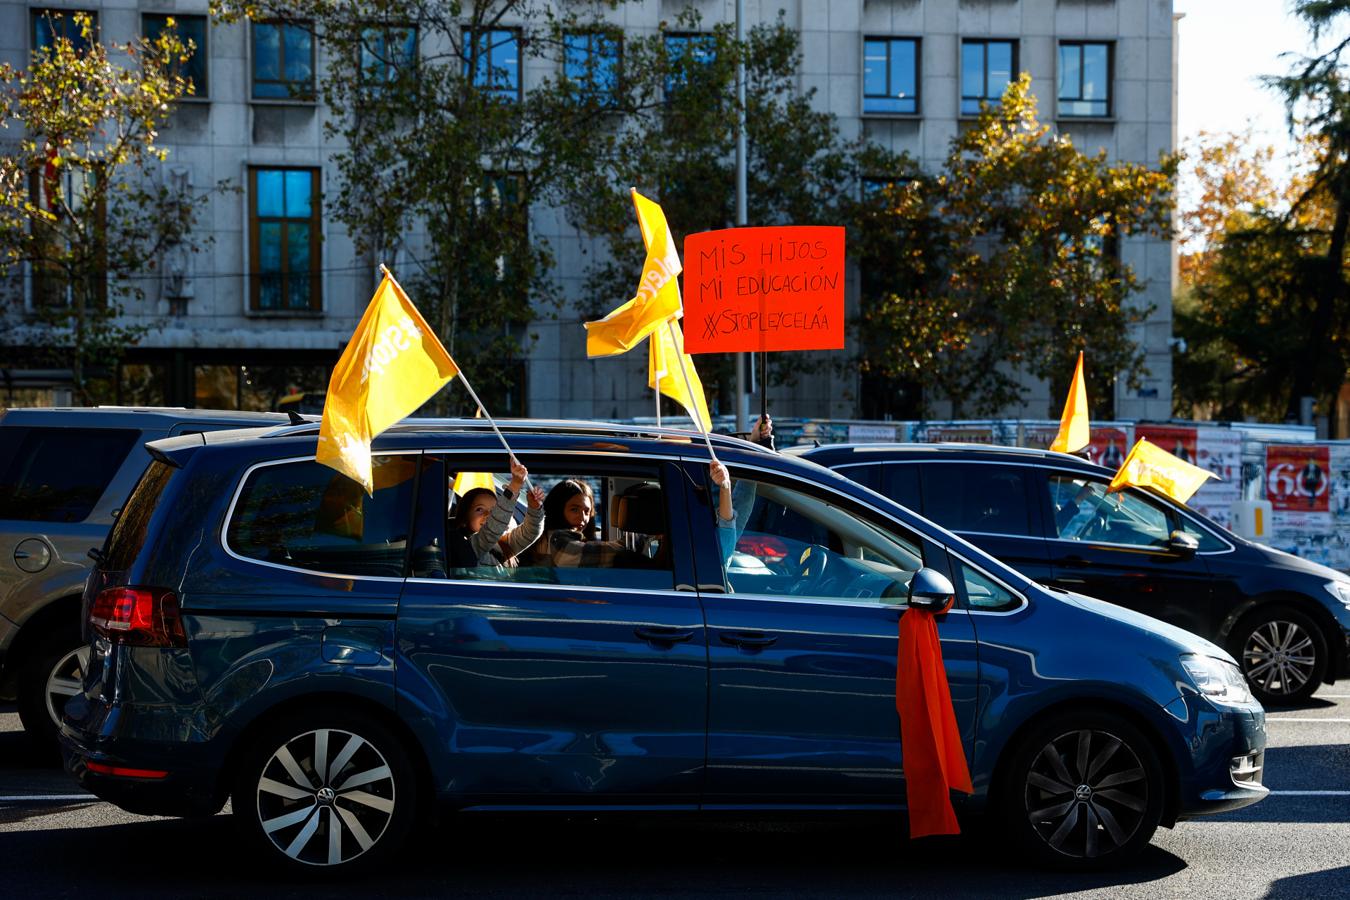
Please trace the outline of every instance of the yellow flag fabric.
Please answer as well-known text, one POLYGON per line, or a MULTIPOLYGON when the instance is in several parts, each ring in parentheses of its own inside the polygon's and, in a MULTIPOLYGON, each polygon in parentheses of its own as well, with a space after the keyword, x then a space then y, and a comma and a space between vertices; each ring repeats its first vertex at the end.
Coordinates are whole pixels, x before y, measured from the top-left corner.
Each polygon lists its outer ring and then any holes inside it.
POLYGON ((1184 504, 1208 478, 1217 477, 1211 472, 1193 465, 1140 438, 1126 457, 1119 470, 1108 487, 1108 492, 1117 491, 1129 486, 1152 487, 1184 504))
POLYGON ((462 472, 457 474, 452 484, 452 490, 457 496, 462 497, 472 490, 478 488, 484 488, 496 494, 497 489, 496 482, 492 474, 476 472, 462 472))
POLYGON ((710 431, 712 426, 704 389, 694 367, 692 358, 684 352, 682 331, 672 318, 667 326, 653 331, 649 337, 649 386, 681 404, 702 431, 710 431), (685 372, 689 378, 686 385, 685 372), (681 370, 682 361, 685 368, 681 370))
POLYGON ((323 412, 316 460, 346 475, 372 495, 374 488, 369 448, 374 437, 419 407, 460 371, 399 285, 386 274, 357 326, 330 379, 323 412))
POLYGON ((1089 412, 1083 372, 1083 353, 1080 351, 1066 402, 1063 410, 1058 434, 1050 446, 1049 450, 1070 453, 1077 452, 1090 444, 1089 412))
POLYGON ((647 253, 646 259, 636 295, 601 320, 584 323, 587 331, 587 355, 592 358, 616 355, 629 351, 673 316, 682 314, 682 307, 677 278, 682 269, 677 246, 660 205, 643 196, 634 189, 631 193, 647 253))

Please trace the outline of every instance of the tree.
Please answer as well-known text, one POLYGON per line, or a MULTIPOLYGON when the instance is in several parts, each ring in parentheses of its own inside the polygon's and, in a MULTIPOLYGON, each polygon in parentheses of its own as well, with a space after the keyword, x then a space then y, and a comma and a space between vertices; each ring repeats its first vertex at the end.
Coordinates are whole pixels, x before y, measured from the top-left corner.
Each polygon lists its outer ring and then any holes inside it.
POLYGON ((77 403, 92 401, 91 366, 112 364, 146 329, 121 322, 124 301, 144 298, 143 278, 169 244, 186 241, 198 211, 210 193, 184 198, 156 179, 156 166, 168 156, 156 141, 177 100, 191 91, 191 83, 179 73, 190 51, 170 28, 157 37, 109 47, 101 43, 88 14, 74 14, 74 29, 52 28, 57 36, 49 46, 37 49, 27 70, 0 64, 0 96, 4 126, 21 130, 20 139, 0 156, 0 275, 28 265, 33 289, 32 312, 13 330, 12 338, 44 347, 46 359, 70 369, 77 403))
POLYGON ((1064 396, 1078 350, 1088 352, 1089 393, 1097 410, 1106 412, 1117 376, 1134 383, 1144 371, 1142 352, 1130 336, 1130 327, 1143 321, 1150 310, 1129 303, 1140 288, 1139 279, 1114 251, 1119 239, 1135 235, 1170 236, 1171 188, 1177 159, 1163 156, 1156 168, 1086 155, 1038 121, 1028 74, 1011 83, 999 105, 984 108, 976 122, 953 140, 947 159, 938 175, 913 181, 912 162, 898 158, 890 178, 897 186, 859 208, 863 217, 881 217, 905 243, 885 240, 866 247, 861 263, 879 292, 864 298, 864 331, 883 338, 869 343, 867 364, 880 372, 920 383, 929 404, 936 393, 952 401, 953 414, 990 413, 1022 401, 1022 373, 1050 381, 1053 397, 1064 396))
MULTIPOLYGON (((754 26, 740 43, 729 25, 720 24, 705 32, 698 12, 688 9, 660 33, 629 41, 624 50, 623 75, 608 99, 611 123, 595 137, 598 153, 577 158, 566 173, 564 201, 569 216, 583 232, 603 238, 609 255, 590 266, 583 317, 598 317, 631 297, 643 259, 643 246, 635 224, 627 188, 631 186, 660 201, 673 228, 680 235, 731 227, 735 224, 735 72, 738 59, 746 66, 747 178, 747 218, 750 225, 843 223, 843 213, 856 187, 861 145, 841 139, 834 116, 812 109, 812 91, 801 91, 797 83, 800 58, 799 35, 782 20, 754 26)), ((730 355, 700 356, 701 379, 724 411, 733 408, 734 388, 730 355)), ((786 383, 806 371, 822 369, 822 354, 771 354, 774 380, 786 383)))
POLYGON ((1310 198, 1296 209, 1320 150, 1315 142, 1303 141, 1290 178, 1282 183, 1272 173, 1276 152, 1272 146, 1255 144, 1250 133, 1223 135, 1202 134, 1187 150, 1187 173, 1193 189, 1181 214, 1181 285, 1174 302, 1174 333, 1182 340, 1174 357, 1174 408, 1180 416, 1282 419, 1289 409, 1293 359, 1304 352, 1311 311, 1301 283, 1304 255, 1319 253, 1320 237, 1332 218, 1324 195, 1310 198))
MULTIPOLYGON (((1332 409, 1350 363, 1350 307, 1346 276, 1347 235, 1350 231, 1350 88, 1342 58, 1350 47, 1350 38, 1341 38, 1322 54, 1301 58, 1287 75, 1268 78, 1267 82, 1285 98, 1291 132, 1317 141, 1321 150, 1308 182, 1291 207, 1289 226, 1295 233, 1307 231, 1304 251, 1296 261, 1296 288, 1306 303, 1301 323, 1305 339, 1302 351, 1289 358, 1287 416, 1296 417, 1303 397, 1313 396, 1324 413, 1332 409), (1324 203, 1330 218, 1312 230, 1302 229, 1296 217, 1309 215, 1309 208, 1324 203)), ((1315 42, 1350 18, 1350 0, 1297 0, 1294 13, 1305 21, 1315 42)))

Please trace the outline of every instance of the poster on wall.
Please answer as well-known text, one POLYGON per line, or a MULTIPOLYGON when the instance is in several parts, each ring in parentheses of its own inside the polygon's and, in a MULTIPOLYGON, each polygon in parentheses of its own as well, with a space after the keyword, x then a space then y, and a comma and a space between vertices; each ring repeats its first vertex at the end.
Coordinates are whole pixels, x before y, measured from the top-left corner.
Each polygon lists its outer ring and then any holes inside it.
POLYGON ((1004 443, 1000 439, 999 430, 994 424, 932 424, 922 423, 914 426, 912 440, 916 442, 933 443, 953 442, 966 443, 991 444, 1004 443))
POLYGON ((897 428, 893 425, 848 424, 848 443, 891 443, 897 441, 897 428))
POLYGON ((1178 426, 1141 424, 1135 426, 1135 440, 1145 438, 1155 445, 1188 463, 1197 464, 1198 451, 1197 446, 1197 428, 1190 426, 1178 426))
POLYGON ((1131 436, 1129 428, 1120 426, 1104 427, 1092 426, 1091 431, 1091 443, 1087 449, 1090 460, 1094 463, 1113 470, 1119 469, 1131 445, 1131 436))
POLYGON ((1225 527, 1232 527, 1231 505, 1241 499, 1242 485, 1241 481, 1242 467, 1241 461, 1242 435, 1225 428, 1201 427, 1196 430, 1196 465, 1215 474, 1217 478, 1206 481, 1186 505, 1203 513, 1225 527))
POLYGON ((1266 447, 1265 491, 1267 500, 1272 503, 1274 530, 1328 529, 1331 524, 1331 509, 1330 448, 1325 445, 1302 444, 1298 445, 1271 444, 1266 447))

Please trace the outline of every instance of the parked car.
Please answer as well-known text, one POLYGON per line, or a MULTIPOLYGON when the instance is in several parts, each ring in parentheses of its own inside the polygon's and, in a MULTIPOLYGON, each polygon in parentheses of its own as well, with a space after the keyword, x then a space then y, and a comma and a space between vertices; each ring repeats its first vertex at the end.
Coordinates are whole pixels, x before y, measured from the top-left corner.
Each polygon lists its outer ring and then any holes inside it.
POLYGON ((1159 824, 1245 806, 1263 798, 1264 717, 1230 656, 1206 640, 1119 607, 1038 585, 967 542, 829 470, 724 436, 713 441, 734 479, 739 535, 715 526, 707 449, 683 431, 578 423, 500 423, 536 483, 580 478, 593 488, 601 541, 579 551, 563 532, 545 537, 546 562, 524 553, 518 565, 452 569, 446 557, 448 485, 457 472, 500 472, 505 453, 481 420, 399 424, 374 441, 374 495, 315 460, 316 426, 224 432, 152 442, 153 461, 110 534, 84 598, 91 657, 82 691, 67 703, 61 735, 68 770, 90 791, 134 813, 212 815, 229 799, 253 856, 304 872, 370 866, 394 852, 433 803, 461 811, 802 811, 853 813, 902 809, 905 794, 895 699, 897 623, 909 600, 954 604, 937 625, 975 794, 959 801, 964 815, 998 815, 1000 836, 1041 859, 1084 868, 1127 858, 1145 845, 1159 824))
POLYGON ((1350 676, 1350 576, 1241 538, 1201 514, 1154 491, 1131 488, 1109 497, 1105 491, 1114 473, 1075 456, 1040 450, 953 444, 866 444, 794 448, 792 452, 838 471, 955 532, 1040 583, 1087 594, 1161 619, 1219 643, 1238 659, 1257 699, 1269 706, 1304 702, 1321 684, 1350 676))
POLYGON ((119 508, 150 461, 143 443, 164 437, 250 425, 285 423, 286 415, 175 409, 102 408, 0 409, 0 699, 16 700, 25 731, 39 745, 54 752, 61 705, 77 691, 88 656, 80 637, 79 600, 91 562, 87 551, 101 546, 119 508))

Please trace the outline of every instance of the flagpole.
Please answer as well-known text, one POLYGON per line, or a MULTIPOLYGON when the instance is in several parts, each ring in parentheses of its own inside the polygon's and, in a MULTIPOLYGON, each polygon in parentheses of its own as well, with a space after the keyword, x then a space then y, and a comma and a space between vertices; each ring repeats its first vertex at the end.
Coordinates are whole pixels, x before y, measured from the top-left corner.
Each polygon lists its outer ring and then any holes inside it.
MULTIPOLYGON (((714 462, 720 463, 712 446, 709 433, 697 416, 697 408, 690 410, 691 416, 703 434, 710 456, 714 462)), ((685 362, 685 355, 682 351, 677 353, 681 372, 686 387, 686 391, 691 401, 695 396, 692 387, 685 362)), ((667 320, 667 325, 671 332, 673 342, 675 338, 675 319, 672 317, 667 320)))
MULTIPOLYGON (((515 459, 514 454, 503 434, 465 376, 463 370, 458 370, 457 376, 464 386, 477 406, 496 434, 511 459, 515 459)), ((400 292, 406 294, 397 280, 383 263, 380 263, 379 268, 382 274, 397 286, 400 292)), ((526 476, 525 485, 529 485, 529 480, 526 476)))

